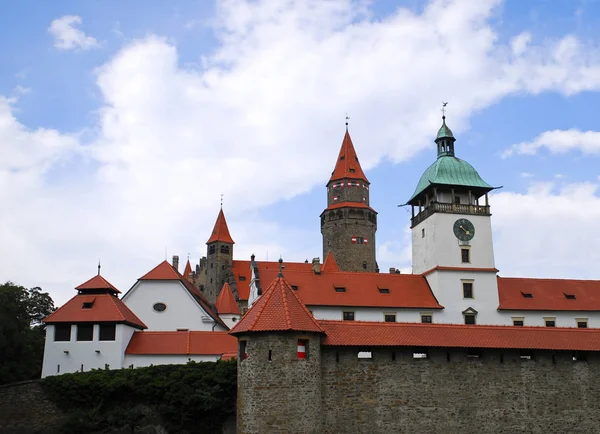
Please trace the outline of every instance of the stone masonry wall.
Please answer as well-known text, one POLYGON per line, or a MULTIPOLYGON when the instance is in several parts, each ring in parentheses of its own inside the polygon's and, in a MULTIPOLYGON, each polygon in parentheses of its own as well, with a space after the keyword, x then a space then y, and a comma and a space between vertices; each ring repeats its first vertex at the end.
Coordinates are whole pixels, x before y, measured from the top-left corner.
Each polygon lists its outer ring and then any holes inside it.
POLYGON ((40 384, 39 380, 36 380, 0 386, 0 433, 22 434, 45 433, 55 432, 55 428, 59 426, 64 417, 63 413, 50 401, 45 396, 40 384))
POLYGON ((244 360, 238 357, 238 394, 237 399, 238 419, 238 434, 314 433, 321 434, 321 412, 320 361, 320 335, 287 332, 289 333, 257 333, 239 337, 240 341, 247 339, 247 350, 248 358, 244 360), (302 360, 297 358, 297 343, 299 339, 310 338, 308 359, 302 360), (269 349, 273 353, 269 362, 269 349))
POLYGON ((430 350, 427 359, 415 359, 411 350, 379 348, 372 351, 373 360, 357 360, 358 349, 325 347, 322 351, 322 401, 323 433, 495 433, 600 433, 600 354, 589 354, 587 361, 574 361, 572 352, 536 352, 533 360, 521 359, 518 351, 483 350, 480 358, 467 357, 467 350, 430 350))

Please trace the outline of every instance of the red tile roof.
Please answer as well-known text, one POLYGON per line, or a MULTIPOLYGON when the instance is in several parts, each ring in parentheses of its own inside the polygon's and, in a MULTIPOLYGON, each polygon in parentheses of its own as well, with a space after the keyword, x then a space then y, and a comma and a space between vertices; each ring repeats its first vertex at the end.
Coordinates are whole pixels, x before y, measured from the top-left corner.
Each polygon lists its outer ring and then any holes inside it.
POLYGON ((126 354, 135 355, 212 355, 235 354, 237 349, 237 339, 226 332, 198 331, 147 331, 143 332, 135 332, 126 349, 126 354))
POLYGON ((444 347, 475 348, 527 349, 600 351, 600 329, 498 326, 468 325, 394 323, 376 322, 328 321, 322 320, 318 322, 327 334, 322 345, 337 346, 364 346, 444 347))
POLYGON ((240 315, 240 310, 229 285, 226 281, 222 288, 216 301, 216 307, 218 315, 225 314, 235 314, 240 315))
POLYGON ((322 332, 321 328, 312 315, 283 277, 277 277, 259 299, 234 327, 230 333, 235 334, 250 332, 275 331, 289 331, 322 332))
POLYGON ((340 271, 340 269, 331 251, 329 251, 325 259, 321 268, 321 272, 335 272, 340 271))
POLYGON ((139 279, 140 280, 180 280, 182 277, 169 262, 165 260, 158 265, 139 279))
POLYGON ((336 163, 335 167, 329 182, 342 179, 353 179, 362 180, 368 183, 368 181, 361 167, 354 147, 348 131, 346 130, 340 151, 336 163))
MULTIPOLYGON (((286 279, 290 285, 298 286, 297 294, 306 306, 354 306, 440 309, 444 308, 437 301, 428 284, 425 277, 420 275, 355 272, 322 272, 318 275, 311 271, 290 271, 286 266, 285 273, 286 279), (336 292, 335 287, 345 288, 345 292, 336 292), (389 293, 383 292, 379 289, 388 289, 389 293)), ((278 271, 270 269, 258 271, 263 287, 276 279, 278 271)))
POLYGON ((91 290, 111 290, 108 292, 120 293, 120 291, 109 282, 100 275, 98 274, 82 284, 76 287, 75 289, 80 291, 91 290))
MULTIPOLYGON (((236 286, 238 294, 238 298, 243 301, 247 301, 249 297, 250 288, 249 287, 252 275, 251 268, 251 262, 243 260, 232 260, 232 269, 236 282, 236 286)), ((286 272, 291 271, 303 270, 308 271, 312 270, 312 263, 296 262, 284 263, 286 272)), ((279 270, 279 263, 274 261, 256 261, 259 271, 259 278, 260 276, 260 270, 279 270)))
POLYGON ((119 299, 115 296, 110 294, 105 294, 85 295, 81 294, 74 297, 57 310, 48 316, 44 321, 46 324, 59 323, 94 322, 95 323, 124 323, 137 328, 144 329, 148 327, 119 299), (82 309, 83 302, 88 303, 93 302, 91 308, 82 309))
POLYGON ((218 241, 234 244, 234 242, 230 235, 229 231, 224 214, 222 209, 221 209, 212 232, 211 236, 207 242, 207 244, 218 241))
POLYGON ((352 202, 346 201, 344 202, 340 202, 329 205, 324 211, 331 210, 348 207, 357 208, 367 209, 375 213, 377 213, 374 209, 362 202, 352 202))
POLYGON ((184 278, 188 279, 190 274, 192 273, 192 270, 191 265, 189 260, 188 258, 183 274, 184 278))
POLYGON ((498 277, 499 309, 516 310, 596 311, 600 311, 600 281, 596 280, 539 279, 533 278, 516 278, 498 277), (531 298, 526 298, 522 294, 531 294, 531 298), (567 298, 566 294, 575 298, 567 298))

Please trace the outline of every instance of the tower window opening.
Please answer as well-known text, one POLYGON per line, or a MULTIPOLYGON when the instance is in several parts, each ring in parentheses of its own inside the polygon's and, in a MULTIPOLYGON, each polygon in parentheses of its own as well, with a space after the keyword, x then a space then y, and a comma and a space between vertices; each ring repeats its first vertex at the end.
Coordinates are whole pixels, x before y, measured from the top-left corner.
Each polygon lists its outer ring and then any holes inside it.
POLYGON ((268 360, 271 361, 272 361, 272 350, 269 350, 268 353, 268 360))
POLYGON ((240 361, 242 361, 248 358, 247 347, 247 341, 243 340, 240 340, 239 343, 239 355, 238 357, 240 361))
POLYGON ((57 341, 70 341, 71 335, 71 325, 69 324, 56 324, 54 328, 54 340, 57 341))
POLYGON ((230 246, 222 245, 220 249, 220 252, 224 254, 229 254, 230 252, 230 248, 228 247, 230 246))
POLYGON ((210 246, 209 247, 209 254, 214 254, 216 251, 216 246, 212 245, 210 246))
POLYGON ((463 282, 463 297, 471 299, 474 298, 473 295, 473 283, 471 282, 463 282))
POLYGON ((363 262, 362 264, 362 268, 365 270, 366 270, 368 265, 367 262, 363 262))
POLYGON ((470 263, 470 249, 466 248, 461 248, 461 257, 462 263, 470 263))
POLYGON ((94 327, 93 324, 79 324, 77 327, 77 341, 92 341, 93 339, 93 331, 94 327))
POLYGON ((365 238, 363 237, 353 236, 351 239, 352 243, 355 244, 365 244, 367 243, 365 238))
POLYGON ((308 359, 309 357, 309 340, 305 339, 298 339, 297 358, 300 359, 308 359))

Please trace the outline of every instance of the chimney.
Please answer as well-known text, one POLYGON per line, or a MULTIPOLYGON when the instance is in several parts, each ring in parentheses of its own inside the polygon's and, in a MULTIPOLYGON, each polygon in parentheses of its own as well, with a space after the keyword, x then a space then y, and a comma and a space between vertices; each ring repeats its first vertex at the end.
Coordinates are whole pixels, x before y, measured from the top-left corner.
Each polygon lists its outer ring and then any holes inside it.
POLYGON ((317 257, 312 259, 312 268, 314 273, 318 275, 320 274, 320 269, 321 265, 320 262, 320 258, 317 257))
POLYGON ((179 261, 179 257, 178 255, 174 255, 172 258, 172 266, 176 269, 174 270, 178 271, 179 261))
POLYGON ((390 267, 389 269, 389 273, 391 274, 395 274, 396 272, 396 268, 394 267, 390 267))

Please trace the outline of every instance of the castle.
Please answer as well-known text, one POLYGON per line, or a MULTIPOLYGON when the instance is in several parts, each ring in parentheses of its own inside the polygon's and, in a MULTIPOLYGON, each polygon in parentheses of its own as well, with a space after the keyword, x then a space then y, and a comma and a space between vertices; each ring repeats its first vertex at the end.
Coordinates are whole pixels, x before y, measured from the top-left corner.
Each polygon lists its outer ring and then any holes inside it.
POLYGON ((599 416, 596 382, 600 347, 600 281, 501 277, 495 267, 489 194, 493 189, 469 163, 456 157, 455 138, 444 117, 436 137, 437 159, 423 174, 407 204, 411 209, 413 274, 380 271, 376 259, 377 213, 370 203, 370 184, 362 168, 347 127, 332 174, 327 184, 327 205, 320 215, 323 259, 294 263, 234 259, 234 243, 222 208, 207 242, 207 254, 193 270, 188 260, 181 275, 177 256, 170 265, 166 260, 144 275, 124 295, 99 274, 76 288, 79 293, 46 319, 47 329, 43 376, 100 368, 120 368, 238 357, 238 431, 252 433, 279 432, 437 432, 446 424, 452 432, 513 432, 527 430, 551 419, 553 424, 546 432, 567 432, 576 424, 582 432, 595 432, 594 418, 599 416), (567 407, 557 405, 562 395, 573 400, 567 407), (487 428, 472 424, 482 417, 488 420, 487 428))

